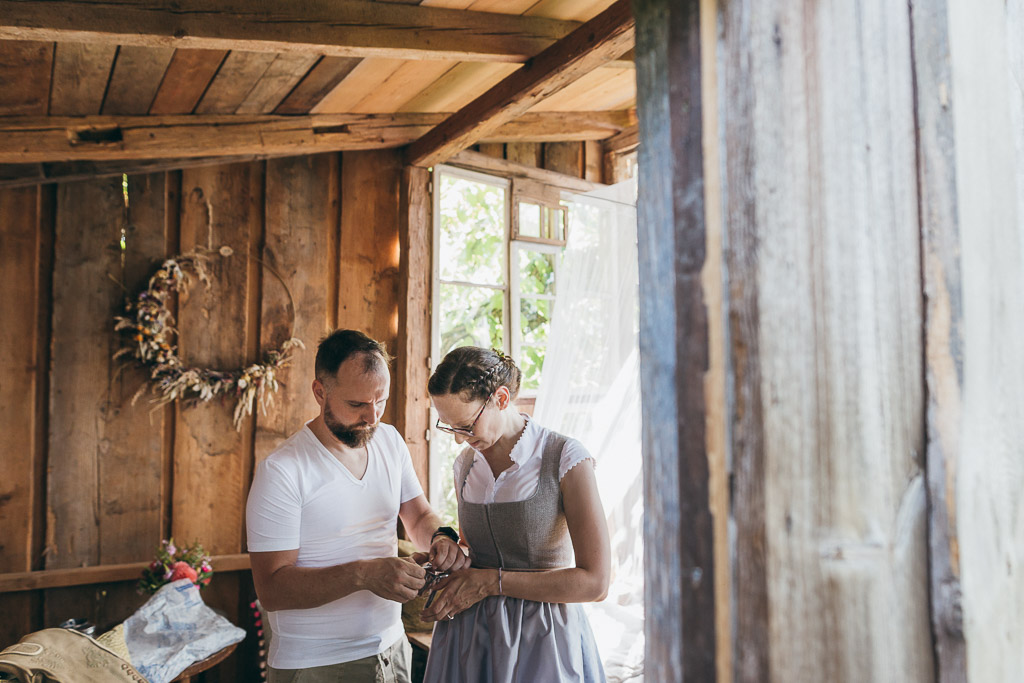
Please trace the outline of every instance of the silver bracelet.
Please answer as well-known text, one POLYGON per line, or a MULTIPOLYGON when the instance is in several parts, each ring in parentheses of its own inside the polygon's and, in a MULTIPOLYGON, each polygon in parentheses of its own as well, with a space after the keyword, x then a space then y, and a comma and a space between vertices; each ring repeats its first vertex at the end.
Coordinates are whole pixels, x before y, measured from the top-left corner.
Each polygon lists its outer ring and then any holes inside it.
POLYGON ((502 586, 502 568, 498 567, 498 573, 499 595, 503 595, 502 586))

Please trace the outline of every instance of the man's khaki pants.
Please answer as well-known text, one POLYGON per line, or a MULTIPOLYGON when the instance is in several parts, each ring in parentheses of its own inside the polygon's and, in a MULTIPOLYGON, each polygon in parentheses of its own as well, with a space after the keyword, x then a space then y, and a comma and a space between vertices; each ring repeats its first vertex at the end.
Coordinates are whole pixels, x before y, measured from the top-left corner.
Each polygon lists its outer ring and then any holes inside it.
POLYGON ((353 661, 304 669, 295 669, 285 670, 269 668, 268 683, 411 683, 411 645, 404 634, 398 641, 382 653, 353 661))

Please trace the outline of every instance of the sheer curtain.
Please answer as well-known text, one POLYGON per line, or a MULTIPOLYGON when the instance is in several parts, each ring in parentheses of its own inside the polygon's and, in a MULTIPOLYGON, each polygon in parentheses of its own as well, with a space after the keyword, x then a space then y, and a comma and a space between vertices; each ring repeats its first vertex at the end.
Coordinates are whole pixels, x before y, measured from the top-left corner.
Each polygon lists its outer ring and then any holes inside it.
POLYGON ((609 681, 643 681, 643 654, 642 477, 640 389, 638 358, 638 274, 636 236, 635 179, 571 199, 569 237, 557 277, 557 300, 534 414, 539 423, 580 440, 596 459, 598 484, 609 527, 612 551, 612 581, 607 600, 587 607, 609 681))

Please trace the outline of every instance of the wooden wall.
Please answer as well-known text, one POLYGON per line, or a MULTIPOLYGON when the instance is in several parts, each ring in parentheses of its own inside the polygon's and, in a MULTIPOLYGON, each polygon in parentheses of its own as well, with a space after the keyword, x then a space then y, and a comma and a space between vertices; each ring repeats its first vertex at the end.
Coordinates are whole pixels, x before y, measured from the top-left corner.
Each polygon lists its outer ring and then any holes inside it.
POLYGON ((1024 2, 818 3, 636 0, 640 129, 640 228, 641 344, 645 416, 646 541, 659 549, 647 557, 647 673, 658 680, 770 683, 775 681, 1016 682, 1024 669, 1024 591, 1020 577, 1024 543, 1024 321, 1024 48, 1024 2), (717 637, 715 662, 704 654, 712 632, 717 637), (722 480, 729 481, 725 503, 717 494, 722 480), (714 537, 713 555, 702 543, 714 537))
POLYGON ((724 6, 722 29, 721 116, 724 147, 730 353, 733 372, 731 423, 736 532, 736 681, 926 681, 932 679, 924 454, 922 283, 917 197, 913 77, 908 8, 890 3, 793 5, 785 2, 736 2, 724 6))
MULTIPOLYGON (((254 465, 318 411, 310 390, 315 347, 324 334, 337 326, 358 327, 395 349, 398 342, 398 299, 406 293, 399 281, 399 192, 402 170, 394 150, 280 159, 129 177, 130 224, 123 268, 119 248, 123 206, 120 177, 0 192, 0 417, 5 438, 0 457, 0 578, 29 571, 103 567, 150 560, 160 540, 172 535, 181 543, 199 539, 214 556, 235 556, 245 551, 244 505, 254 465), (118 345, 111 320, 123 304, 125 292, 137 293, 161 259, 197 246, 232 248, 233 256, 213 263, 213 287, 196 284, 179 305, 180 352, 188 361, 204 366, 240 367, 293 333, 306 344, 285 373, 271 413, 246 419, 238 432, 231 423, 233 405, 217 403, 192 408, 154 407, 145 396, 132 405, 131 399, 145 378, 139 369, 111 359, 118 345)), ((0 648, 27 632, 73 617, 86 617, 105 629, 124 619, 142 603, 131 581, 104 582, 101 568, 88 585, 0 592, 0 648)), ((253 593, 248 571, 219 572, 203 595, 244 627, 253 593)), ((250 642, 219 671, 223 680, 244 680, 255 656, 250 642)), ((392 422, 403 410, 393 395, 384 419, 392 422)))
POLYGON ((516 142, 481 144, 476 146, 477 150, 486 155, 526 166, 540 168, 587 180, 593 182, 608 182, 612 180, 604 178, 604 170, 606 150, 600 141, 572 142, 516 142))
POLYGON ((1024 92, 1024 50, 1020 38, 1024 29, 1024 3, 950 0, 947 4, 951 68, 946 103, 952 119, 952 165, 933 167, 935 171, 951 170, 955 184, 955 211, 941 216, 942 240, 928 256, 936 276, 929 297, 935 301, 935 333, 951 341, 946 354, 932 356, 937 399, 933 418, 947 452, 946 486, 953 530, 952 566, 962 583, 962 617, 970 682, 1008 682, 1021 680, 1024 669, 1024 385, 1024 92), (943 270, 955 258, 951 279, 943 270))

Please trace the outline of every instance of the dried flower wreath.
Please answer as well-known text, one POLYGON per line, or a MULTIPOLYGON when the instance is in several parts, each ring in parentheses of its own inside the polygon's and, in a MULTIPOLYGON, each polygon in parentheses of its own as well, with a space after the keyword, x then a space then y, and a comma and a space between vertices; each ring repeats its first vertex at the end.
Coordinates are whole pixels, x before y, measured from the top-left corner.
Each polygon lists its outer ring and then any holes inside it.
MULTIPOLYGON (((149 369, 155 401, 161 404, 181 399, 187 404, 206 402, 217 396, 234 397, 236 401, 233 418, 235 429, 240 429, 243 418, 251 414, 257 405, 264 414, 278 388, 277 372, 290 361, 293 348, 305 348, 298 338, 291 337, 278 348, 266 353, 262 362, 237 370, 218 370, 185 366, 170 338, 177 335, 172 314, 168 307, 168 299, 173 292, 186 293, 191 282, 190 272, 208 287, 210 283, 206 265, 214 253, 227 258, 234 252, 228 247, 222 247, 219 252, 197 249, 165 260, 136 299, 126 301, 124 315, 115 317, 115 330, 122 333, 122 347, 113 357, 130 356, 149 369)), ((144 391, 144 386, 135 398, 144 391)))

